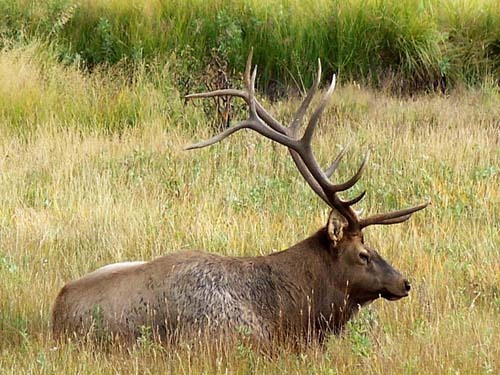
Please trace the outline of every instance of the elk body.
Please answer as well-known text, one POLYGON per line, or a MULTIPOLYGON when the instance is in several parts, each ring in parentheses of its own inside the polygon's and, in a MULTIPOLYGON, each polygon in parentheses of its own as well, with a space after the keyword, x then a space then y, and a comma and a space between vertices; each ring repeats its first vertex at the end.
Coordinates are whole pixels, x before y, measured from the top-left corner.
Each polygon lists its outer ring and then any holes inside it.
POLYGON ((133 341, 140 335, 142 327, 150 327, 158 338, 165 341, 206 332, 222 335, 244 329, 258 342, 264 343, 287 337, 322 340, 328 333, 340 331, 349 318, 361 307, 380 297, 391 301, 407 296, 410 289, 410 283, 374 250, 364 243, 362 231, 366 226, 377 224, 393 224, 405 221, 415 212, 426 207, 428 203, 398 211, 361 218, 352 206, 361 200, 365 193, 345 202, 337 193, 350 189, 359 179, 367 162, 368 154, 356 174, 344 183, 334 184, 329 180, 347 149, 342 150, 328 170, 321 169, 312 152, 311 143, 313 132, 335 86, 335 76, 323 99, 311 116, 303 136, 298 138, 298 127, 319 85, 321 64, 313 86, 288 127, 283 126, 262 107, 255 97, 254 91, 256 70, 251 74, 251 53, 245 71, 245 90, 226 89, 205 93, 189 95, 188 98, 227 96, 244 98, 249 107, 250 117, 209 140, 190 146, 189 149, 204 147, 218 142, 240 129, 249 128, 274 141, 287 147, 299 171, 311 187, 331 208, 327 224, 312 236, 283 251, 265 256, 251 257, 228 257, 196 251, 172 253, 150 262, 128 262, 106 266, 64 286, 57 297, 53 309, 53 333, 57 337, 86 335, 99 322, 109 333, 133 341))

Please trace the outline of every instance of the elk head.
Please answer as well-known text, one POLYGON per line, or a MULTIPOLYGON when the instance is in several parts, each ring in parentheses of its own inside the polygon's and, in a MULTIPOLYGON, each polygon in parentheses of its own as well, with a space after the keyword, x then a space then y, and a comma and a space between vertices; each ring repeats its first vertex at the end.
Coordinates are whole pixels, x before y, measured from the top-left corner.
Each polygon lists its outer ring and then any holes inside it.
POLYGON ((350 296, 356 304, 362 305, 375 299, 380 296, 389 300, 395 300, 407 296, 410 289, 410 283, 381 257, 375 250, 364 244, 362 230, 369 225, 389 225, 403 222, 409 219, 413 213, 426 207, 430 201, 413 207, 363 218, 353 207, 357 203, 365 196, 366 191, 348 200, 342 199, 338 194, 352 188, 361 177, 369 157, 368 151, 357 171, 351 178, 344 182, 334 183, 330 179, 347 151, 348 145, 338 154, 330 166, 326 169, 321 168, 312 151, 311 142, 317 124, 335 88, 336 78, 334 74, 331 84, 320 102, 309 118, 307 126, 302 136, 298 135, 299 127, 314 96, 318 90, 321 76, 321 64, 318 60, 318 72, 313 84, 306 97, 295 114, 289 126, 282 125, 268 111, 264 109, 255 96, 256 66, 251 73, 252 52, 249 53, 244 76, 244 90, 226 89, 188 95, 186 99, 226 96, 243 98, 249 107, 249 117, 209 139, 189 146, 185 149, 194 149, 206 147, 219 142, 237 131, 246 128, 256 131, 263 136, 287 147, 296 166, 303 177, 316 194, 331 208, 326 230, 330 249, 335 261, 335 285, 344 288, 345 294, 350 296))

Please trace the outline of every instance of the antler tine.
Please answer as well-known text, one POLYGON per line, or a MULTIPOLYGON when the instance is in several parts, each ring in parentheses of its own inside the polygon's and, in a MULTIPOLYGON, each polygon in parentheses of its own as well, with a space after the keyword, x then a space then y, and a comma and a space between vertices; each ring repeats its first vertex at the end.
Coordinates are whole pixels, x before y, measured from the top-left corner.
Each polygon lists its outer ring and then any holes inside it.
POLYGON ((351 206, 357 203, 363 199, 366 194, 366 191, 363 191, 363 192, 354 198, 343 203, 347 206, 351 206))
POLYGON ((202 148, 212 145, 221 141, 232 134, 242 129, 250 127, 249 121, 243 121, 227 129, 213 137, 207 140, 202 141, 195 144, 192 144, 185 147, 184 150, 190 150, 202 148))
POLYGON ((403 216, 378 222, 375 224, 382 225, 388 225, 400 223, 407 221, 412 215, 413 214, 408 214, 403 216))
POLYGON ((312 115, 302 138, 302 142, 303 142, 305 146, 309 146, 317 124, 335 88, 336 82, 336 75, 334 74, 332 78, 332 81, 329 87, 320 104, 317 108, 312 115))
POLYGON ((343 158, 347 152, 351 144, 351 142, 349 142, 341 151, 337 156, 328 169, 325 170, 325 174, 327 177, 331 177, 331 176, 335 171, 343 158))
POLYGON ((258 116, 256 108, 255 89, 255 85, 257 70, 257 66, 255 66, 253 70, 248 89, 249 93, 249 99, 250 115, 252 119, 254 119, 258 118, 258 116))
POLYGON ((363 173, 370 155, 370 150, 368 150, 360 166, 355 174, 347 181, 343 183, 335 185, 334 185, 330 188, 336 192, 344 191, 347 190, 356 184, 356 183, 361 177, 363 173))
POLYGON ((318 71, 312 86, 309 91, 306 97, 296 113, 289 129, 290 129, 292 136, 296 136, 299 126, 309 106, 319 87, 321 76, 322 69, 321 66, 321 62, 318 58, 318 71))
POLYGON ((251 81, 251 72, 253 53, 253 47, 252 47, 247 58, 245 69, 244 77, 244 81, 245 87, 248 89, 250 87, 251 81))
POLYGON ((208 92, 198 93, 189 94, 184 97, 187 100, 199 98, 203 98, 219 96, 231 96, 240 97, 246 100, 248 96, 246 92, 244 91, 233 89, 219 89, 221 90, 216 90, 208 92))
POLYGON ((359 220, 360 229, 370 225, 383 225, 399 223, 405 221, 410 218, 412 214, 427 207, 431 203, 429 199, 428 201, 422 204, 412 207, 408 208, 387 213, 379 214, 359 220))
MULTIPOLYGON (((247 92, 242 90, 230 89, 222 89, 218 90, 215 90, 207 92, 189 94, 185 96, 185 99, 190 100, 190 99, 203 98, 222 96, 234 96, 243 98, 244 100, 248 102, 249 96, 247 92)), ((244 73, 245 86, 248 87, 250 83, 249 77, 249 73, 250 69, 252 56, 253 52, 253 48, 252 48, 247 59, 245 74, 244 73)))

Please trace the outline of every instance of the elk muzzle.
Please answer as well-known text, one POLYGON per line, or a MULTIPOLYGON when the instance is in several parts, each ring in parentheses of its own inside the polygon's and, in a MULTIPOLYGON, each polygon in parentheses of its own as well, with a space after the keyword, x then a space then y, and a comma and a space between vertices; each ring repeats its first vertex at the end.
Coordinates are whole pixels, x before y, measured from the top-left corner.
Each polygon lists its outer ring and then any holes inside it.
POLYGON ((397 271, 393 271, 399 275, 399 277, 389 283, 385 286, 380 294, 382 298, 392 301, 395 301, 408 296, 409 292, 411 289, 411 285, 409 281, 401 276, 397 271))

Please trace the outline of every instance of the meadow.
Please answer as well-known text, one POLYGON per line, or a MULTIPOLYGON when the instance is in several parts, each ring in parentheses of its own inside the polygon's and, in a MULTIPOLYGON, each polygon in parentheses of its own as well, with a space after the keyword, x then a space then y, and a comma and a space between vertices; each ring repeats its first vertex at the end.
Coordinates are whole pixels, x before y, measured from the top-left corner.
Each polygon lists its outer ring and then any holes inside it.
MULTIPOLYGON (((355 190, 367 189, 368 195, 360 206, 368 213, 386 211, 432 199, 432 205, 403 225, 366 229, 365 238, 413 281, 410 297, 397 302, 378 301, 363 310, 342 335, 330 339, 324 348, 312 347, 301 354, 283 351, 270 360, 243 344, 218 350, 209 345, 195 350, 187 345, 170 352, 146 337, 130 350, 56 343, 51 339, 50 307, 59 289, 67 282, 107 263, 139 259, 148 260, 179 249, 195 248, 228 255, 259 255, 286 248, 323 226, 329 211, 302 180, 285 150, 252 133, 239 134, 212 148, 187 153, 182 147, 212 134, 213 116, 198 103, 186 104, 173 83, 173 65, 136 66, 133 79, 127 79, 128 69, 106 67, 89 74, 74 66, 63 66, 44 44, 35 44, 2 50, 0 54, 0 290, 0 367, 2 374, 97 373, 432 373, 495 374, 500 367, 499 324, 500 303, 499 160, 500 95, 495 87, 454 91, 449 95, 430 94, 402 98, 355 84, 340 84, 322 120, 314 145, 318 158, 325 164, 349 139, 355 142, 338 175, 350 176, 368 145, 374 146, 370 165, 355 190)), ((272 103, 262 98, 273 113, 286 122, 301 102, 298 97, 272 103)))
MULTIPOLYGON (((218 1, 148 1, 51 0, 44 2, 0 0, 0 374, 249 374, 494 374, 500 372, 500 180, 499 3, 494 1, 315 1, 233 1, 230 6, 218 1), (410 297, 394 302, 380 300, 363 309, 340 336, 332 336, 323 347, 312 346, 300 353, 282 349, 269 359, 242 342, 228 348, 204 343, 168 350, 145 335, 131 348, 53 341, 51 334, 51 306, 62 285, 106 264, 130 260, 150 260, 177 250, 196 249, 233 256, 261 255, 284 249, 307 237, 326 223, 329 210, 303 181, 286 150, 251 132, 241 132, 210 148, 184 152, 184 146, 213 135, 221 120, 212 101, 185 103, 184 94, 204 89, 219 67, 227 71, 231 86, 240 86, 240 75, 249 47, 253 45, 259 69, 259 98, 276 117, 287 123, 301 102, 300 92, 309 84, 318 57, 323 58, 325 85, 333 71, 339 72, 339 83, 313 140, 317 157, 325 166, 349 140, 353 144, 336 177, 352 176, 368 147, 373 149, 368 167, 352 194, 367 190, 367 195, 359 205, 367 215, 415 205, 430 197, 432 204, 403 224, 365 229, 365 239, 413 282, 410 297), (285 87, 277 99, 263 95, 272 81, 285 87), (450 80, 445 94, 432 88, 443 73, 450 80)), ((245 108, 235 103, 233 121, 245 117, 245 108)))

